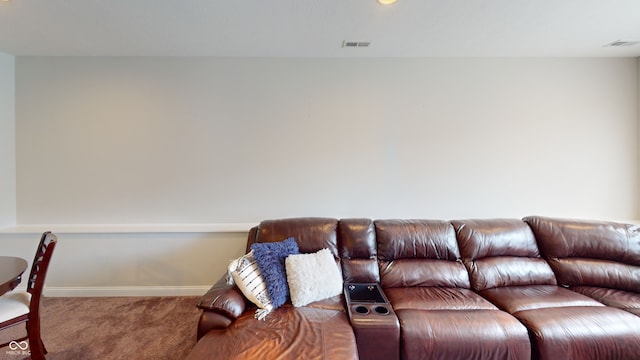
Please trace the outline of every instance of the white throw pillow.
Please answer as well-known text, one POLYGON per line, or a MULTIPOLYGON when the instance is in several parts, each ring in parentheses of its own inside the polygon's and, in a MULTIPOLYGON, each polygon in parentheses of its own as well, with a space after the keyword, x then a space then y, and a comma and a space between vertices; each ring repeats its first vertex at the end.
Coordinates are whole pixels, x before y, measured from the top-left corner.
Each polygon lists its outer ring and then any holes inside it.
POLYGON ((285 263, 288 283, 290 291, 291 300, 294 307, 298 307, 306 305, 312 302, 322 300, 342 293, 343 280, 335 260, 330 250, 325 248, 315 253, 307 254, 290 255, 286 258, 285 263))
POLYGON ((228 279, 229 284, 235 283, 248 300, 255 304, 259 308, 256 312, 255 317, 259 320, 263 320, 273 309, 267 290, 265 281, 251 251, 247 254, 237 259, 231 261, 228 267, 228 275, 231 275, 228 279))

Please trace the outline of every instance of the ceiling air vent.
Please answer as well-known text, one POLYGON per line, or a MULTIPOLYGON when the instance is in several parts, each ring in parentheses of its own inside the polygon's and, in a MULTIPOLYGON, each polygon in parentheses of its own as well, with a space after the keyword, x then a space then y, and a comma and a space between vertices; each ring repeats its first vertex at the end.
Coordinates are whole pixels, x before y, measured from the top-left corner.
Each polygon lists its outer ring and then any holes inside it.
POLYGON ((605 47, 613 47, 632 46, 636 45, 640 42, 636 41, 626 41, 618 40, 611 43, 605 45, 605 47))
POLYGON ((345 41, 347 40, 343 41, 342 46, 344 48, 354 48, 369 47, 373 44, 369 41, 345 41))

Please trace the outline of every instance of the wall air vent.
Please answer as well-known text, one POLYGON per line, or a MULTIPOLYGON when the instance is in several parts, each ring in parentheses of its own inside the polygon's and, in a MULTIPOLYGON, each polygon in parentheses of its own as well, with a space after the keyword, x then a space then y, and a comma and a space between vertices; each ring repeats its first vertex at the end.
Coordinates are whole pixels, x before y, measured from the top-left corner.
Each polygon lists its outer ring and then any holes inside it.
POLYGON ((628 41, 618 40, 611 43, 605 45, 605 47, 615 47, 632 46, 636 45, 640 43, 639 41, 628 41))
POLYGON ((347 40, 343 41, 342 46, 344 48, 353 48, 370 47, 372 44, 372 42, 368 41, 345 41, 347 40))

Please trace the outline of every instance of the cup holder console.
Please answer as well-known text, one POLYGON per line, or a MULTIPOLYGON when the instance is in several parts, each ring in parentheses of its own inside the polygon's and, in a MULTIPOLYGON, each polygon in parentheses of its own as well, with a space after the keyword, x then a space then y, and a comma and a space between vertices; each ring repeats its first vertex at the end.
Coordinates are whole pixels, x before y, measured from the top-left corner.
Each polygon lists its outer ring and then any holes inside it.
POLYGON ((389 315, 390 311, 388 305, 377 305, 373 306, 369 305, 354 305, 356 306, 352 306, 351 311, 358 315, 366 315, 372 313, 372 312, 379 315, 389 315))
POLYGON ((375 312, 381 315, 388 315, 390 312, 388 308, 389 307, 378 305, 380 306, 376 306, 374 309, 375 312))
POLYGON ((348 313, 356 338, 360 359, 399 359, 400 328, 398 319, 382 289, 378 283, 345 283, 344 292, 348 313), (387 341, 379 341, 383 338, 387 341))

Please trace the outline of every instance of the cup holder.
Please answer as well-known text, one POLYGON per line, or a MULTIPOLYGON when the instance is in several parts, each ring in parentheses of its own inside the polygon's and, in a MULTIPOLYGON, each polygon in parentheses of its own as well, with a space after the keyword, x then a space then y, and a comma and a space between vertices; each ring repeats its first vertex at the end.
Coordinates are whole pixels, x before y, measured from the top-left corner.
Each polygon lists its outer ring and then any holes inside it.
POLYGON ((383 306, 376 306, 374 309, 375 312, 381 315, 387 315, 389 314, 389 310, 387 307, 383 306))
MULTIPOLYGON (((371 312, 368 306, 362 305, 357 305, 352 307, 352 310, 356 313, 362 315, 366 315, 370 313, 371 312)), ((372 311, 377 314, 380 315, 388 315, 390 312, 388 307, 380 305, 372 307, 372 311)))

